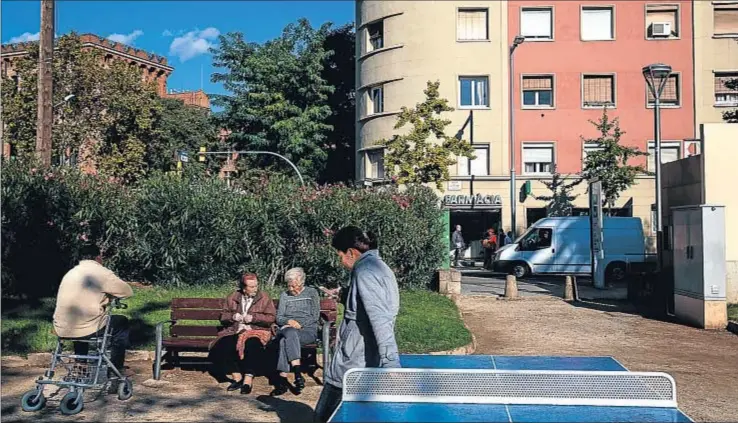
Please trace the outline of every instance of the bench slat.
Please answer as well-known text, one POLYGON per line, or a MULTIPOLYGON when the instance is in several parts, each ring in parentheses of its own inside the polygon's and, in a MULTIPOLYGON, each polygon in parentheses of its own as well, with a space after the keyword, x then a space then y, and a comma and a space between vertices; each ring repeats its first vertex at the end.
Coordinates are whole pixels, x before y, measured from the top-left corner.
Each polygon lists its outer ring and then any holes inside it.
POLYGON ((216 321, 220 319, 221 310, 209 310, 201 309, 203 310, 193 309, 173 309, 171 315, 171 320, 214 320, 216 321))
POLYGON ((171 304, 171 308, 176 309, 182 308, 201 309, 222 309, 224 304, 225 300, 224 298, 174 298, 171 304))
POLYGON ((165 348, 172 349, 189 349, 208 350, 209 345, 212 339, 204 338, 165 338, 162 344, 165 348))
POLYGON ((196 337, 200 336, 205 337, 216 337, 218 333, 219 328, 215 326, 205 326, 183 325, 173 325, 170 330, 171 335, 174 337, 196 337))

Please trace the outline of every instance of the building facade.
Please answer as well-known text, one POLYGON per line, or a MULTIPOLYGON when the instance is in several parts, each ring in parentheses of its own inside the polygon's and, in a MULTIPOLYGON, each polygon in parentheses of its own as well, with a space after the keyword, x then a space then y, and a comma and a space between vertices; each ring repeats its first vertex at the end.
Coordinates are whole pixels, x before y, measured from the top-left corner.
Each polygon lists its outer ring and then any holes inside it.
MULTIPOLYGON (((143 80, 155 84, 159 96, 179 99, 188 105, 209 108, 209 100, 202 90, 172 93, 167 93, 167 79, 175 69, 169 65, 166 57, 147 52, 130 46, 115 42, 94 34, 80 34, 80 40, 84 49, 95 49, 100 51, 104 64, 113 61, 123 61, 140 69, 143 80)), ((11 78, 15 77, 14 62, 17 58, 27 55, 32 42, 2 45, 0 52, 0 72, 3 78, 11 78)))
POLYGON ((695 89, 695 119, 698 125, 702 123, 722 123, 722 113, 727 110, 738 108, 738 91, 728 89, 725 85, 726 80, 738 78, 738 1, 694 1, 694 31, 695 89))
MULTIPOLYGON (((541 182, 550 180, 554 167, 563 174, 580 173, 586 153, 594 147, 583 140, 599 135, 589 120, 597 120, 606 107, 611 118, 618 118, 623 132, 622 143, 653 153, 653 102, 641 71, 644 66, 661 61, 672 66, 673 72, 662 95, 662 163, 695 154, 699 144, 694 141, 697 123, 704 119, 696 110, 702 85, 708 86, 694 66, 736 70, 738 63, 728 57, 726 64, 702 64, 694 57, 722 58, 718 46, 708 55, 696 31, 702 31, 715 4, 688 0, 656 1, 447 1, 441 2, 356 0, 357 43, 357 175, 367 183, 384 179, 383 142, 397 132, 393 128, 399 108, 420 103, 427 80, 440 80, 440 94, 457 109, 447 115, 453 121, 446 131, 459 132, 474 146, 476 160, 461 159, 450 171, 452 178, 441 195, 445 206, 451 210, 451 225, 461 224, 472 247, 468 254, 475 257, 481 250, 474 242, 487 227, 511 230, 511 201, 516 201, 516 227, 518 233, 546 214, 546 202, 535 198, 551 193, 541 182), (515 167, 518 181, 512 196, 510 188, 509 93, 513 95, 515 167), (509 83, 509 49, 517 35, 526 38, 515 50, 512 88, 509 83), (530 180, 531 194, 523 194, 523 185, 530 180)), ((645 174, 616 201, 614 214, 640 217, 653 248, 654 178, 645 174)), ((585 183, 575 188, 574 214, 587 214, 588 206, 585 183)), ((655 166, 650 155, 633 160, 653 172, 655 166)), ((721 29, 725 19, 717 19, 721 29)))

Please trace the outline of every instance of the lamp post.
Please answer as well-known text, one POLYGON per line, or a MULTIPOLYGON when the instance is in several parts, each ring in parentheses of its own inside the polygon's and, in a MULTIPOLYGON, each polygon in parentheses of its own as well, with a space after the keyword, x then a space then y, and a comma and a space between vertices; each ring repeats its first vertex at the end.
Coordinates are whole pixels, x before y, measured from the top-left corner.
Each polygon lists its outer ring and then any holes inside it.
POLYGON ((65 96, 63 100, 53 106, 53 109, 55 109, 65 104, 74 98, 75 96, 74 94, 70 94, 66 96, 65 96))
POLYGON ((661 133, 660 110, 660 97, 665 87, 672 70, 671 66, 661 63, 649 65, 643 68, 642 72, 648 86, 650 92, 654 99, 654 140, 655 190, 657 238, 657 261, 658 271, 661 272, 663 261, 662 253, 663 243, 662 208, 661 193, 661 133))
POLYGON ((303 178, 299 170, 294 163, 284 156, 277 153, 266 151, 214 151, 210 152, 204 151, 201 147, 201 150, 198 154, 200 158, 204 158, 205 155, 222 155, 226 154, 230 155, 235 154, 263 155, 269 155, 277 157, 287 162, 292 168, 296 173, 300 181, 303 186, 305 185, 303 178))
POLYGON ((509 139, 510 161, 510 193, 511 215, 511 230, 513 234, 513 239, 517 236, 516 224, 516 180, 515 161, 514 112, 515 108, 514 95, 514 53, 517 47, 526 40, 522 35, 517 35, 514 39, 512 44, 509 49, 509 139))

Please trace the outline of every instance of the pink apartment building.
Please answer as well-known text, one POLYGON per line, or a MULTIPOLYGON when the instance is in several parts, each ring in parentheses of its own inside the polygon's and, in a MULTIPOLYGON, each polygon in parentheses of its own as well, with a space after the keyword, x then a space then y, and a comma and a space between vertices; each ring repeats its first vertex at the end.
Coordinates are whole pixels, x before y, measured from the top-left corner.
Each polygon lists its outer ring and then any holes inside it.
MULTIPOLYGON (((647 152, 653 140, 653 110, 641 69, 648 64, 661 62, 671 65, 674 72, 662 95, 662 153, 664 162, 682 157, 685 153, 684 141, 694 137, 694 107, 692 37, 692 2, 688 0, 664 1, 508 1, 508 39, 511 45, 516 35, 523 35, 526 41, 516 49, 514 77, 515 124, 516 168, 519 175, 546 175, 554 162, 562 173, 579 173, 588 146, 580 139, 595 137, 598 133, 588 120, 598 120, 605 105, 610 116, 619 118, 625 142, 647 152)), ((653 163, 644 156, 639 162, 653 169, 653 163)))

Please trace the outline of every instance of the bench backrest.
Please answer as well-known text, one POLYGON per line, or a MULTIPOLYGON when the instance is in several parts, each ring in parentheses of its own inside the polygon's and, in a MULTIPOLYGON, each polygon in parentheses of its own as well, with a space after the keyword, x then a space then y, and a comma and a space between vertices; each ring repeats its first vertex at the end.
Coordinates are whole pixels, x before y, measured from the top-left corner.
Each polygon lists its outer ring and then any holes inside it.
MULTIPOLYGON (((210 321, 218 321, 225 302, 225 298, 173 298, 171 304, 171 320, 210 321)), ((214 337, 218 335, 219 325, 184 325, 176 324, 171 327, 170 334, 174 337, 214 337)), ((321 312, 321 318, 332 324, 336 322, 337 316, 337 301, 330 299, 322 299, 320 304, 321 312)), ((273 300, 276 309, 278 306, 279 300, 273 300)))

